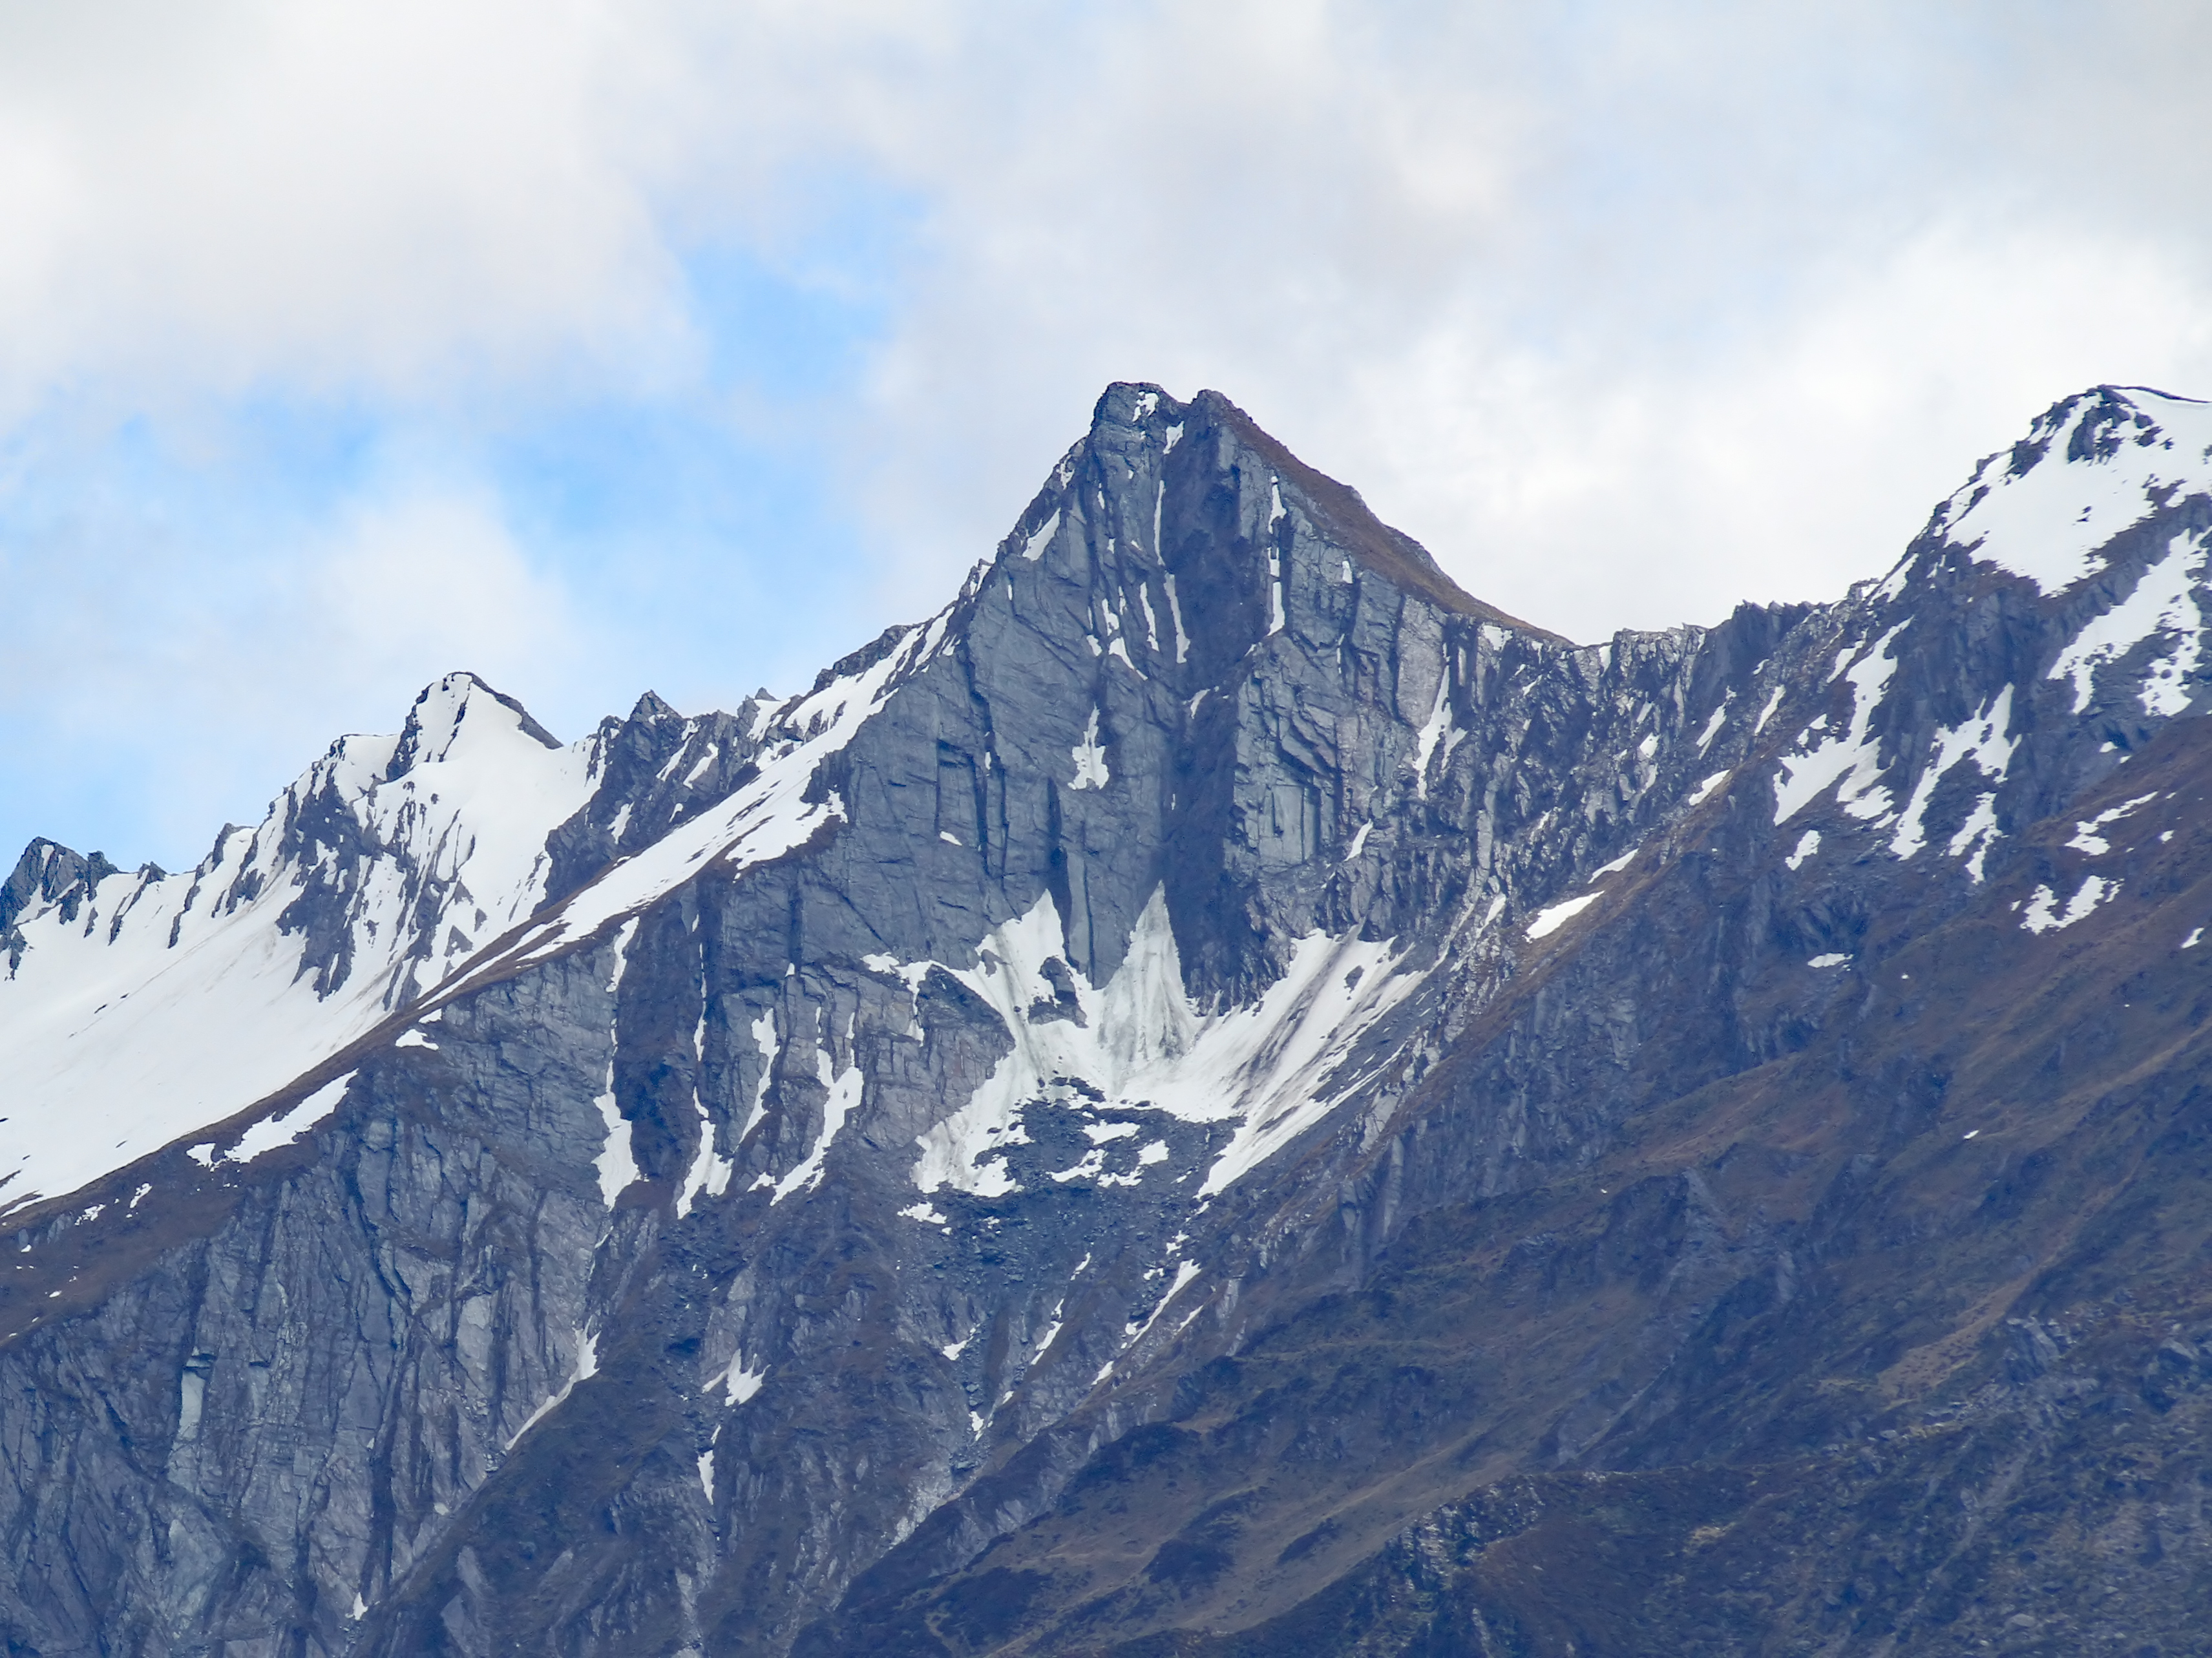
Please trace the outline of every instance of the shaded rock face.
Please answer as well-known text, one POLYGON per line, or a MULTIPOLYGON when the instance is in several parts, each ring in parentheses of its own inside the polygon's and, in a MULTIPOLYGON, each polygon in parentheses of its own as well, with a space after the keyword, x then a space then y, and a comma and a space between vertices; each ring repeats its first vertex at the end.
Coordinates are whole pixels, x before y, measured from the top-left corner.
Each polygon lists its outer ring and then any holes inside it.
POLYGON ((145 1001, 216 890, 324 1035, 310 1058, 95 1164, 56 1159, 52 1108, 3 1114, 0 1151, 96 1173, 67 1190, 18 1180, 0 1284, 0 1629, 11 1652, 52 1654, 1380 1654, 2196 1650, 2205 1600, 2212 1325, 2204 1049, 2212 901, 2202 642, 2212 423, 2200 404, 2107 388, 2063 402, 1944 506, 1892 574, 1831 605, 1744 609, 1722 624, 1577 647, 1487 607, 1221 398, 1122 385, 947 609, 834 664, 804 695, 687 720, 653 696, 570 750, 465 676, 431 688, 399 738, 350 738, 188 880, 34 844, 1 896, 0 1030, 32 1031, 88 959, 145 1001), (177 933, 127 957, 141 914, 177 933))
POLYGON ((11 969, 19 964, 27 943, 15 925, 17 916, 33 907, 49 909, 64 923, 74 921, 86 896, 105 878, 120 872, 98 851, 87 857, 44 838, 33 840, 25 850, 5 884, 0 886, 0 944, 5 944, 11 969))

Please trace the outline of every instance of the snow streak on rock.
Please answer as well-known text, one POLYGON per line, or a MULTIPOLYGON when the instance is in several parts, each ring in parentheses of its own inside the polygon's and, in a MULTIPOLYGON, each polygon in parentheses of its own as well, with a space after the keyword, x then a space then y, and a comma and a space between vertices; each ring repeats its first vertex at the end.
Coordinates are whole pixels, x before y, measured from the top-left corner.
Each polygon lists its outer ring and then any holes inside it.
POLYGON ((2095 678, 2106 665, 2129 657, 2146 641, 2160 641, 2136 693, 2142 709, 2154 716, 2171 717, 2186 710, 2190 686, 2201 659, 2205 622, 2197 597, 2205 582, 2208 552, 2204 531, 2193 535, 2175 535, 2166 555, 2143 572, 2128 597, 2082 629, 2053 663, 2047 677, 2071 681, 2075 713, 2089 706, 2095 678))
POLYGON ((1902 625, 1863 648, 1844 675, 1851 689, 1850 708, 1844 731, 1829 733, 1800 754, 1784 758, 1777 780, 1773 822, 1778 825, 1788 823, 1834 785, 1838 804, 1856 818, 1875 819, 1890 811, 1890 795, 1880 783, 1880 742, 1869 734, 1870 723, 1899 664, 1887 653, 1902 625))

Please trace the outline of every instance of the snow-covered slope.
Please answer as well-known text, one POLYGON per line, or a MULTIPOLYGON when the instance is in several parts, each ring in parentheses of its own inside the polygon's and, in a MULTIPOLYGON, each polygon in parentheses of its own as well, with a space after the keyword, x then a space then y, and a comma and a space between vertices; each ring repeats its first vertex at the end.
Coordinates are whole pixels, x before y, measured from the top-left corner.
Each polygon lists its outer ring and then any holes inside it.
POLYGON ((2142 388, 2107 386, 2065 398, 2039 418, 2021 442, 1984 460, 1966 483, 1937 510, 1936 521, 1948 543, 2058 594, 2107 568, 2106 553, 2114 538, 2180 496, 2203 493, 2212 482, 2212 404, 2142 388))
MULTIPOLYGON (((592 790, 601 734, 559 747, 520 708, 468 674, 451 675, 424 690, 398 735, 346 737, 284 791, 257 828, 226 828, 205 860, 187 873, 114 872, 48 894, 27 868, 27 902, 13 918, 0 984, 0 1213, 73 1189, 277 1089, 435 984, 478 946, 530 915, 544 892, 547 834, 580 807, 592 790)), ((66 854, 44 844, 25 855, 41 869, 66 854)))

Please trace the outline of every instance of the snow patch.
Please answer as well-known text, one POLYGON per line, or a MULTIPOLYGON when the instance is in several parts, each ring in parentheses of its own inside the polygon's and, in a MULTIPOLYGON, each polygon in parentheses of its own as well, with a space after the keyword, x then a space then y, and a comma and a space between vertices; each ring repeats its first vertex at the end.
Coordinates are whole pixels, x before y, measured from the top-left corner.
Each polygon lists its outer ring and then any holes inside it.
POLYGON ((1163 1314, 1190 1282, 1200 1275, 1200 1269, 1195 1262, 1186 1260, 1178 1264, 1175 1278, 1142 1322, 1126 1327, 1125 1347, 1133 1345, 1140 1341, 1163 1314))
POLYGON ((2057 910, 2055 896, 2050 887, 2039 884, 2027 902, 2021 925, 2023 929, 2037 934, 2069 926, 2086 918, 2101 903, 2118 895, 2119 883, 2095 875, 2087 877, 2062 911, 2057 910))
POLYGON ((1634 859, 1640 850, 1640 846, 1632 847, 1629 851, 1594 870, 1588 879, 1594 881, 1625 870, 1634 859))
POLYGON ((321 1086, 283 1113, 258 1121, 248 1127, 237 1144, 224 1155, 228 1161, 249 1163, 264 1152, 295 1142, 335 1112, 356 1072, 349 1072, 321 1086))
POLYGON ((564 1402, 580 1382, 597 1374, 597 1335, 579 1328, 576 1333, 577 1355, 572 1372, 558 1390, 540 1403, 506 1442, 505 1449, 511 1452, 530 1429, 564 1402))
POLYGON ((757 1394, 768 1374, 766 1367, 757 1372, 749 1369, 741 1350, 733 1356, 726 1371, 708 1387, 710 1393, 718 1384, 725 1391, 726 1406, 733 1407, 744 1404, 757 1394))
MULTIPOLYGON (((1890 852, 1900 859, 1914 857, 1925 842, 1925 813, 1933 792, 1942 777, 1961 762, 1972 761, 1987 780, 2000 785, 2006 776, 2016 742, 2008 732, 2011 721, 2012 686, 2007 685, 1976 716, 1958 726, 1942 730, 1935 733, 1935 755, 1923 770, 1890 842, 1890 852)), ((1996 833, 1993 816, 1985 829, 1977 830, 1981 845, 1976 865, 1996 833)))
POLYGON ((1995 809, 1995 793, 1983 792, 1946 848, 1947 856, 1956 858, 1966 853, 1965 869, 1972 883, 1978 885, 1984 879, 1984 862, 1988 852, 1999 836, 1995 809))
POLYGON ((704 1066, 705 1016, 702 1012, 695 1029, 693 1082, 691 1095, 698 1138, 697 1149, 676 1204, 678 1218, 686 1218, 701 1194, 720 1197, 726 1192, 734 1172, 734 1160, 719 1156, 715 1148, 715 1124, 700 1097, 697 1083, 704 1066))
POLYGON ((2054 661, 2046 678, 2070 678, 2074 689, 2073 712, 2082 713, 2093 695, 2094 674, 2104 665, 2124 657, 2153 635, 2169 635, 2171 641, 2151 665, 2137 692, 2142 707, 2153 716, 2171 717, 2185 712, 2189 699, 2188 683, 2201 659, 2204 620, 2195 593, 2206 574, 2207 549, 2202 531, 2193 550, 2187 534, 2175 535, 2165 556, 2145 570, 2127 598, 2085 625, 2054 661))
POLYGON ((1056 508, 1047 522, 1028 537, 1022 550, 1022 556, 1028 561, 1036 562, 1041 559, 1046 548, 1060 527, 1062 513, 1056 508))
POLYGON ((2112 823, 2157 799, 2157 792, 2134 798, 2087 821, 2077 821, 2076 832, 2066 844, 2091 856, 2100 856, 2109 853, 2112 847, 2100 832, 2112 823))
POLYGON ((1084 738, 1072 750, 1075 768, 1075 775, 1070 786, 1073 790, 1103 789, 1110 780, 1104 749, 1098 742, 1099 712, 1094 706, 1090 714, 1084 738))
POLYGON ((1042 1357, 1050 1349, 1064 1326, 1061 1317, 1065 1306, 1065 1297, 1055 1306, 1046 1327, 1031 1348, 1032 1363, 1042 1357))
POLYGON ((751 1022, 750 1029, 757 1050, 761 1057, 761 1066, 745 1121, 735 1144, 741 1145, 766 1114, 766 1095, 770 1086, 780 1049, 773 1010, 764 1011, 751 1022))
POLYGON ((1449 673, 1448 665, 1440 672, 1433 708, 1418 735, 1414 767, 1415 797, 1425 799, 1428 783, 1427 774, 1431 756, 1451 721, 1449 701, 1449 673))
POLYGON ((2103 399, 2090 394, 2071 400, 2038 422, 2030 437, 2045 441, 2046 452, 2019 476, 2012 476, 2010 451, 1991 457, 1946 505, 1946 541, 1975 558, 2026 578, 2047 593, 2074 586, 2103 568, 2100 549, 2154 511, 2153 490, 2198 482, 2197 469, 2212 439, 2212 412, 2204 405, 2133 390, 2122 400, 2153 421, 2152 443, 2139 442, 2142 429, 2120 426, 2114 453, 2069 461, 2070 441, 2083 419, 2100 409, 2103 399))
POLYGON ((822 1181, 826 1156, 852 1111, 860 1103, 865 1084, 864 1072, 856 1066, 836 1073, 825 1045, 817 1048, 817 1073, 827 1091, 823 1109, 823 1127, 805 1159, 776 1183, 772 1205, 800 1190, 811 1190, 822 1181))
POLYGON ((1176 578, 1172 572, 1164 573, 1163 580, 1176 637, 1176 661, 1181 665, 1188 660, 1189 643, 1180 610, 1176 578))
POLYGON ((1869 736, 1869 723, 1899 664, 1885 653, 1904 625, 1900 624, 1867 647, 1844 674, 1852 686, 1852 710, 1845 732, 1824 738, 1808 751, 1783 758, 1778 769, 1774 822, 1778 825, 1788 821, 1834 785, 1839 806, 1861 820, 1876 817, 1889 811, 1890 795, 1879 783, 1879 741, 1869 736))
MULTIPOLYGON (((614 1089, 613 1039, 611 1034, 604 1090, 594 1101, 605 1125, 605 1140, 595 1163, 605 1207, 613 1209, 617 1194, 639 1178, 641 1173, 633 1156, 631 1126, 620 1112, 614 1089)), ((634 917, 620 928, 614 943, 615 965, 606 988, 611 997, 617 996, 627 964, 627 950, 639 925, 634 917)))
POLYGON ((1531 920, 1526 930, 1526 935, 1532 942, 1548 936, 1575 916, 1598 902, 1603 893, 1589 893, 1544 908, 1531 920))
POLYGON ((1201 1017, 1188 1002, 1163 888, 1155 890, 1133 932, 1121 966, 1103 987, 1071 975, 1085 1024, 1058 1019, 1031 1024, 1028 1008, 1058 994, 1042 964, 1066 956, 1062 922, 1049 896, 986 937, 975 968, 947 970, 995 1009, 1015 1044, 966 1104, 919 1137, 915 1185, 926 1194, 946 1187, 990 1198, 1014 1191, 1002 1149, 1028 1143, 1021 1111, 1060 1079, 1079 1079, 1098 1091, 1097 1110, 1123 1115, 1152 1109, 1193 1123, 1235 1121, 1241 1124, 1211 1169, 1201 1195, 1224 1189, 1328 1113, 1361 1078, 1341 1075, 1357 1039, 1413 987, 1412 976, 1395 974, 1394 943, 1313 934, 1294 943, 1286 973, 1253 1005, 1201 1017))

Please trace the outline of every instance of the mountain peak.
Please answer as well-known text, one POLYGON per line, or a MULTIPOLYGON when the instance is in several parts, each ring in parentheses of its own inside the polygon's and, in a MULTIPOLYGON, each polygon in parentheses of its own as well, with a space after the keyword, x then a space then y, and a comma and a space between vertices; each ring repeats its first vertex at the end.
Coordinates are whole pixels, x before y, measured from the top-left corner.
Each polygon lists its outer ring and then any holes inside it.
POLYGON ((489 729, 503 737, 518 733, 546 750, 559 750, 562 745, 515 700, 500 692, 475 674, 464 671, 447 674, 423 689, 411 707, 386 775, 386 780, 395 780, 425 762, 445 759, 455 751, 465 732, 471 739, 489 729))
POLYGON ((1943 544, 2034 583, 2046 595, 2067 592, 2108 567, 2115 540, 2185 499, 2212 493, 2212 405, 2147 388, 2106 385, 2063 398, 2038 417, 2021 440, 1982 461, 1964 486, 1935 510, 1929 531, 1943 544))
POLYGON ((680 722, 684 717, 678 711, 656 693, 649 689, 640 695, 629 717, 632 723, 659 723, 672 720, 680 722))
POLYGON ((40 836, 28 843, 7 881, 0 886, 0 941, 7 940, 19 915, 39 903, 59 904, 68 920, 74 920, 76 902, 107 876, 122 872, 100 852, 84 856, 55 841, 40 836))
POLYGON ((1563 644, 1569 641, 1486 603, 1462 588, 1415 538, 1379 519, 1357 489, 1309 465, 1224 392, 1204 388, 1186 404, 1152 382, 1116 382, 1109 386, 1096 404, 1089 442, 1119 448, 1131 438, 1161 444, 1164 458, 1183 442, 1212 450, 1214 470, 1231 472, 1255 459, 1322 533, 1358 567, 1373 571, 1402 590, 1419 593, 1448 611, 1563 644))

